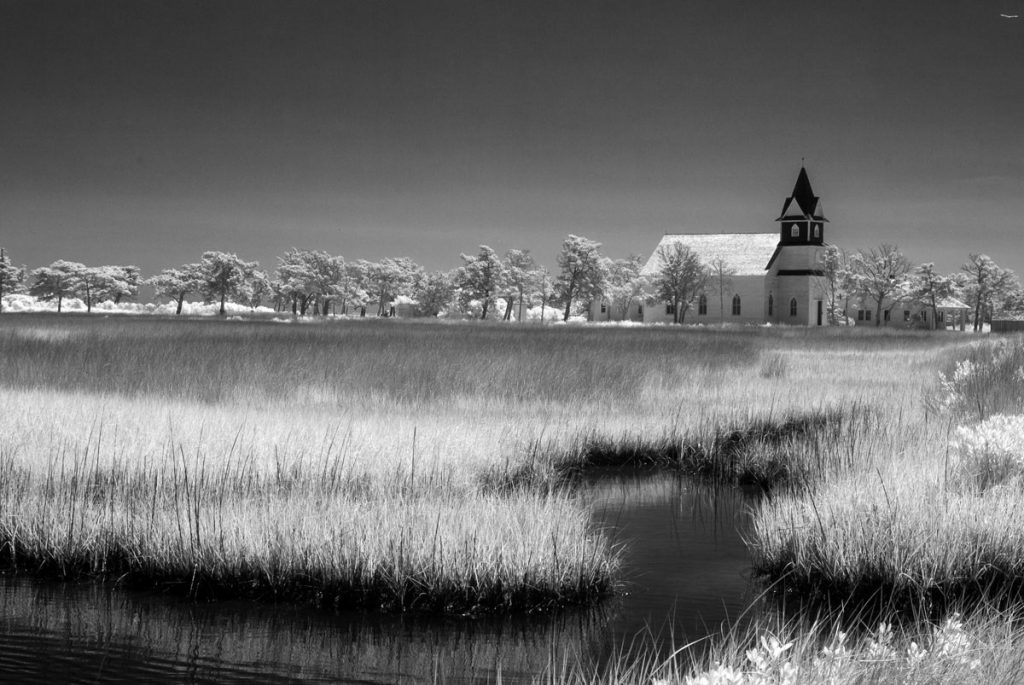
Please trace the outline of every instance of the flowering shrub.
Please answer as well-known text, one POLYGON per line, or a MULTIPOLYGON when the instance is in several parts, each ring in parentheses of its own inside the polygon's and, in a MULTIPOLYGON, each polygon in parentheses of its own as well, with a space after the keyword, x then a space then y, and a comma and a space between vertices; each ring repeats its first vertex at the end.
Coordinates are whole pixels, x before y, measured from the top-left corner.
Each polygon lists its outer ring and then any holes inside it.
POLYGON ((951 443, 953 454, 953 475, 955 479, 973 482, 983 489, 990 486, 1000 484, 1011 478, 1024 474, 1024 415, 1007 416, 998 414, 976 425, 959 427, 951 443))
POLYGON ((1024 341, 1000 339, 992 343, 976 346, 967 359, 960 360, 949 373, 939 373, 940 387, 939 409, 957 414, 973 416, 982 420, 995 413, 1016 413, 1024 410, 1024 341))
MULTIPOLYGON (((834 684, 857 681, 867 671, 885 670, 887 674, 898 674, 908 678, 926 667, 958 667, 974 671, 981 663, 974 655, 975 648, 959 616, 955 613, 941 625, 924 634, 920 642, 912 641, 900 648, 896 645, 892 626, 884 622, 857 646, 849 646, 847 633, 836 632, 829 643, 815 653, 804 655, 791 654, 794 642, 784 643, 773 635, 761 636, 758 647, 746 651, 746 669, 717 663, 711 670, 683 678, 684 685, 795 685, 799 683, 834 684)), ((654 678, 651 685, 675 685, 676 681, 654 678)))

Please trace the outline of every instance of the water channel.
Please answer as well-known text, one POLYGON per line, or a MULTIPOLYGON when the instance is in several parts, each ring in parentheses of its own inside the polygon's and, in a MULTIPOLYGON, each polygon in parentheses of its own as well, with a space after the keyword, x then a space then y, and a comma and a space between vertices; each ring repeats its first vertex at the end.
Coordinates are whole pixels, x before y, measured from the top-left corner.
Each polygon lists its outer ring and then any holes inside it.
POLYGON ((46 583, 0 575, 0 683, 118 683, 122 682, 227 683, 237 682, 460 683, 493 682, 499 670, 504 683, 526 682, 552 665, 578 659, 597 665, 640 635, 645 649, 664 650, 704 636, 740 616, 753 597, 748 554, 741 537, 748 531, 756 494, 732 488, 714 489, 674 475, 613 472, 589 475, 581 495, 591 508, 595 525, 606 530, 616 544, 624 545, 623 593, 595 609, 552 616, 505 619, 444 619, 319 611, 300 606, 226 602, 203 604, 94 583, 46 583))

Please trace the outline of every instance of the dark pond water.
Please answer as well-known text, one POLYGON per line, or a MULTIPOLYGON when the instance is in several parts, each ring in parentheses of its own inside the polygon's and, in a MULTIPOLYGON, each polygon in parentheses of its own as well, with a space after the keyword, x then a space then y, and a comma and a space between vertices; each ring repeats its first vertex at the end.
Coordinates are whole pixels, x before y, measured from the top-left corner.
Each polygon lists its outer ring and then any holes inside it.
POLYGON ((584 496, 593 509, 595 522, 626 547, 625 594, 594 610, 571 612, 552 617, 493 620, 444 620, 317 611, 302 607, 232 602, 200 604, 90 583, 50 583, 0 576, 0 683, 238 682, 455 683, 493 682, 499 670, 504 683, 524 682, 554 665, 578 659, 597 664, 642 632, 646 648, 660 649, 701 637, 742 613, 751 600, 748 554, 740 536, 748 529, 752 496, 730 488, 716 491, 667 475, 603 474, 587 483, 584 496))

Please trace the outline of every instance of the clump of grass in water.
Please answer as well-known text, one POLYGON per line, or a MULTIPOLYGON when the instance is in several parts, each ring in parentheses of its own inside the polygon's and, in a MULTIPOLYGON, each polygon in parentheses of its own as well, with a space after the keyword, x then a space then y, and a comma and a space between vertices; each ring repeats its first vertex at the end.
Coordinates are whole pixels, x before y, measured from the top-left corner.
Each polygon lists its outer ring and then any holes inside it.
POLYGON ((364 607, 393 611, 476 613, 495 611, 536 611, 592 602, 611 591, 617 560, 605 537, 589 530, 588 516, 577 504, 563 497, 427 494, 368 500, 322 486, 319 468, 286 476, 286 488, 279 479, 246 478, 244 459, 229 465, 210 466, 200 454, 186 456, 170 445, 163 458, 143 465, 127 460, 112 465, 97 458, 99 440, 85 448, 60 451, 48 464, 29 466, 13 453, 0 453, 0 565, 63 577, 94 575, 198 597, 238 596, 300 600, 323 606, 364 607))
MULTIPOLYGON (((689 475, 724 483, 753 484, 768 488, 782 484, 797 484, 819 479, 826 473, 847 468, 851 449, 847 449, 869 420, 870 414, 865 408, 856 405, 846 411, 837 409, 790 415, 779 419, 756 419, 739 428, 715 428, 702 436, 683 438, 672 435, 652 438, 622 436, 616 439, 595 435, 579 439, 578 445, 566 455, 553 457, 556 471, 563 480, 582 470, 595 467, 657 467, 674 469, 689 475)), ((517 474, 524 478, 536 473, 517 474)))

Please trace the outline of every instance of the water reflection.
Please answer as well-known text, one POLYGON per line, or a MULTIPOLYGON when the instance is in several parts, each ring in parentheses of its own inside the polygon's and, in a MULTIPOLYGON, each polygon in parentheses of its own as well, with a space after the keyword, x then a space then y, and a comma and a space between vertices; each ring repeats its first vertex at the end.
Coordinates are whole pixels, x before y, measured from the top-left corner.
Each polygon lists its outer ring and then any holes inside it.
POLYGON ((758 591, 750 581, 750 559, 743 537, 751 531, 751 512, 759 496, 757 490, 710 486, 683 477, 654 473, 591 473, 586 491, 596 524, 607 528, 618 543, 625 545, 624 594, 608 607, 612 614, 605 629, 606 639, 619 645, 643 631, 663 650, 702 638, 739 619, 758 591))
POLYGON ((607 473, 588 477, 580 496, 592 508, 595 524, 607 529, 617 543, 625 545, 624 595, 595 610, 545 617, 503 619, 439 619, 321 611, 296 606, 227 602, 201 604, 91 583, 50 583, 0 576, 0 682, 39 683, 66 682, 327 682, 364 683, 494 682, 499 671, 504 683, 526 682, 553 667, 578 660, 597 665, 646 628, 660 634, 660 647, 701 637, 744 610, 751 595, 746 576, 750 563, 740 535, 748 529, 751 496, 733 489, 711 490, 672 476, 607 473))

